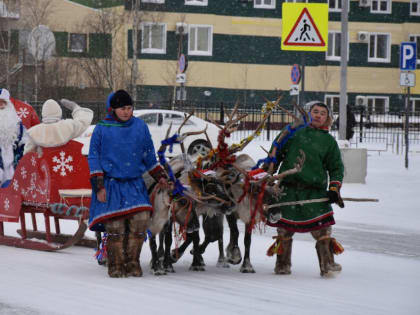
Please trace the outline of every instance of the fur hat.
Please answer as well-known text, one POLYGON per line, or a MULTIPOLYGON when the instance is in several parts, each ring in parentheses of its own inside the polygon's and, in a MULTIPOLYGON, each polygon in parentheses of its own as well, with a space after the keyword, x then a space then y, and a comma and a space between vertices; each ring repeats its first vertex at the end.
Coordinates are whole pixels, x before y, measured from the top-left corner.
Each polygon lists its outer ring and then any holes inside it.
POLYGON ((125 90, 118 90, 112 95, 110 101, 110 105, 112 109, 115 109, 129 105, 130 106, 134 105, 131 97, 125 90))
POLYGON ((7 101, 10 100, 10 94, 8 90, 3 88, 4 89, 0 89, 0 99, 3 100, 7 101))
POLYGON ((62 119, 62 110, 58 103, 55 101, 51 99, 49 99, 43 104, 42 109, 42 122, 45 123, 53 123, 58 121, 62 119))

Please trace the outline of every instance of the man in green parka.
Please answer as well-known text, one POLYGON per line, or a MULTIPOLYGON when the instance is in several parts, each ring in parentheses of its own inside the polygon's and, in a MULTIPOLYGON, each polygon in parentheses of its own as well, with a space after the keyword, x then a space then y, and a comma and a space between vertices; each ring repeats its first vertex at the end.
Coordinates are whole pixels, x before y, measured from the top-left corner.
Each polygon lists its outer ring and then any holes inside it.
POLYGON ((329 108, 323 103, 316 101, 311 103, 309 112, 311 119, 309 124, 291 132, 289 138, 281 147, 277 146, 275 171, 281 163, 279 173, 293 168, 300 154, 300 150, 304 151, 306 158, 302 170, 295 174, 285 177, 282 183, 284 187, 283 195, 277 199, 275 203, 291 202, 329 197, 328 202, 317 202, 270 208, 270 213, 269 217, 276 218, 275 222, 267 222, 271 226, 277 227, 278 235, 277 241, 280 249, 277 253, 277 257, 275 269, 275 274, 290 274, 292 241, 295 232, 310 232, 316 241, 316 247, 322 277, 332 272, 341 271, 341 266, 334 262, 333 252, 338 253, 342 247, 331 235, 332 230, 331 226, 335 223, 331 203, 338 203, 342 206, 342 201, 339 193, 343 177, 344 168, 337 142, 328 132, 332 122, 329 108))

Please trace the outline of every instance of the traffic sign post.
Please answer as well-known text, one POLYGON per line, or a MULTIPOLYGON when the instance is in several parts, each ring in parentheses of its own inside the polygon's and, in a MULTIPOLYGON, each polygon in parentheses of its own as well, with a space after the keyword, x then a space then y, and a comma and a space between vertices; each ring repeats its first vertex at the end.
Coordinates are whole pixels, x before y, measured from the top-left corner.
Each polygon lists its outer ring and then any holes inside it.
POLYGON ((401 72, 400 75, 400 86, 414 87, 416 84, 416 77, 415 73, 407 72, 401 72))
POLYGON ((284 2, 282 5, 282 35, 281 50, 314 51, 326 51, 328 47, 328 4, 324 3, 288 3, 284 2))
POLYGON ((290 95, 299 95, 299 85, 295 84, 296 85, 291 85, 290 91, 290 95))
POLYGON ((410 87, 415 85, 415 74, 408 72, 416 70, 417 58, 417 47, 416 42, 402 42, 400 45, 400 70, 402 71, 400 75, 400 86, 407 86, 407 91, 405 109, 405 143, 406 147, 405 156, 405 166, 408 170, 408 163, 409 141, 409 125, 410 103, 410 87))
MULTIPOLYGON (((327 51, 328 47, 328 3, 288 3, 284 2, 282 5, 282 25, 281 48, 283 50, 310 51, 327 51)), ((301 80, 301 90, 298 99, 298 103, 303 107, 305 88, 305 54, 301 54, 300 68, 297 64, 293 75, 292 82, 301 80), (296 75, 298 68, 299 70, 299 76, 296 75)))
POLYGON ((416 42, 402 42, 400 45, 400 70, 403 71, 412 71, 416 70, 417 58, 417 47, 416 42))
POLYGON ((293 84, 299 84, 301 77, 300 68, 298 64, 294 64, 292 67, 291 72, 291 80, 293 84))

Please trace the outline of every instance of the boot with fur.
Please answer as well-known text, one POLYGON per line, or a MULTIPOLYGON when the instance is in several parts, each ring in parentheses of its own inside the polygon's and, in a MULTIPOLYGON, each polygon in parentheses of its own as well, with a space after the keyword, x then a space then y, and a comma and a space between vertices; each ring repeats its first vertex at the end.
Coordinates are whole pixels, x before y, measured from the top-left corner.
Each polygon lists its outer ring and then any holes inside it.
POLYGON ((107 258, 108 272, 109 276, 113 278, 118 278, 125 277, 124 262, 123 239, 123 234, 108 234, 107 246, 108 260, 107 258))
POLYGON ((334 262, 333 250, 332 246, 333 246, 331 238, 326 238, 317 241, 316 246, 320 269, 320 275, 324 277, 330 275, 334 272, 338 272, 342 270, 341 265, 334 262))
POLYGON ((140 254, 144 240, 144 236, 143 233, 139 234, 130 233, 128 236, 126 252, 126 275, 129 276, 140 277, 143 275, 139 260, 140 254))
POLYGON ((291 259, 292 247, 293 239, 291 238, 287 238, 289 239, 284 239, 280 242, 282 242, 283 251, 282 254, 278 255, 277 256, 275 268, 274 270, 276 274, 286 275, 291 274, 291 259))

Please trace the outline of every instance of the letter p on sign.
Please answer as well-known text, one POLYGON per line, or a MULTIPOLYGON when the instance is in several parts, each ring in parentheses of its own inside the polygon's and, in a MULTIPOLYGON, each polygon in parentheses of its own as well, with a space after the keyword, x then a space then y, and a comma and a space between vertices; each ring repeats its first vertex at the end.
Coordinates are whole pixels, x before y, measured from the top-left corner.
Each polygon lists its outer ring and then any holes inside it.
POLYGON ((400 70, 403 71, 412 71, 416 70, 417 56, 417 47, 416 42, 402 42, 400 46, 400 70))

